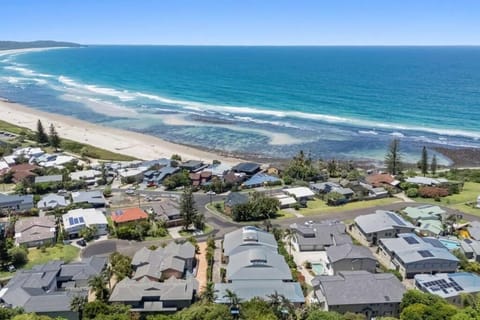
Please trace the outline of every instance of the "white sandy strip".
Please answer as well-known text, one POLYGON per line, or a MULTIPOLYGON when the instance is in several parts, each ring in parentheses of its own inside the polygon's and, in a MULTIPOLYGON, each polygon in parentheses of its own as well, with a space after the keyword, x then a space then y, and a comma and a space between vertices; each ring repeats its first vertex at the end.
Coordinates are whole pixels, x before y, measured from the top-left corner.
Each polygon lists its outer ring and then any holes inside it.
POLYGON ((152 136, 93 124, 66 116, 49 113, 30 108, 20 104, 0 100, 0 119, 7 122, 34 130, 36 130, 37 121, 41 120, 46 129, 53 123, 60 136, 75 141, 89 144, 107 150, 143 159, 156 159, 164 157, 169 158, 173 154, 179 154, 185 159, 196 159, 210 162, 216 159, 228 164, 232 165, 237 163, 242 160, 231 157, 223 157, 210 152, 172 143, 152 136))
POLYGON ((24 53, 33 52, 43 51, 57 49, 63 49, 68 47, 48 47, 46 48, 36 48, 18 49, 4 50, 0 50, 0 56, 9 55, 15 55, 24 53))

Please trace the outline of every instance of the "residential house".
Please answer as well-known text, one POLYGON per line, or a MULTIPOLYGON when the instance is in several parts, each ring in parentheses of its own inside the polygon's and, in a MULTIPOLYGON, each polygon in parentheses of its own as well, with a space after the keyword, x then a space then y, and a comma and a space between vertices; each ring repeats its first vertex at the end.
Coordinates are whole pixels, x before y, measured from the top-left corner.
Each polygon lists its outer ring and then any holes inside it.
POLYGON ((375 187, 371 185, 366 183, 360 182, 359 184, 365 191, 366 189, 366 194, 363 194, 363 199, 366 200, 377 199, 386 198, 390 196, 389 192, 383 187, 375 187))
POLYGON ((264 173, 259 172, 250 177, 249 179, 242 184, 242 187, 249 188, 263 187, 270 184, 276 183, 280 183, 282 181, 277 177, 268 175, 264 173))
POLYGON ((87 227, 96 229, 96 235, 103 235, 107 234, 108 230, 108 222, 105 216, 102 212, 98 210, 93 208, 87 209, 77 209, 71 210, 67 213, 62 216, 64 230, 67 232, 70 238, 75 238, 80 236, 81 230, 87 227))
POLYGON ((248 176, 252 176, 260 171, 261 168, 259 164, 250 162, 244 162, 238 164, 232 168, 233 171, 239 173, 243 173, 247 175, 248 176))
MULTIPOLYGON (((478 221, 474 221, 470 222, 468 227, 467 228, 469 234, 472 239, 479 240, 480 242, 480 222, 478 221)), ((0 207, 1 205, 1 197, 0 199, 0 207)))
POLYGON ((468 259, 473 261, 480 262, 480 241, 472 239, 464 239, 460 241, 460 247, 463 252, 468 259))
POLYGON ((46 216, 42 217, 32 217, 24 218, 20 219, 15 222, 15 237, 14 235, 16 245, 24 245, 28 247, 33 247, 54 243, 56 239, 56 227, 55 218, 52 216, 46 216))
POLYGON ((296 198, 287 195, 283 193, 276 193, 278 194, 273 194, 272 197, 277 199, 279 201, 280 205, 280 209, 288 208, 293 206, 298 203, 296 198))
POLYGON ((230 255, 227 267, 226 278, 227 283, 216 283, 215 288, 219 293, 216 299, 216 303, 230 303, 225 297, 227 289, 233 292, 242 300, 248 300, 255 297, 268 300, 270 295, 277 293, 282 295, 292 303, 299 305, 303 304, 305 300, 299 283, 293 282, 291 272, 283 256, 274 251, 271 246, 259 245, 255 247, 244 247, 244 250, 238 251, 230 255))
POLYGON ((154 250, 151 250, 145 247, 136 252, 132 260, 132 265, 135 273, 132 279, 138 281, 145 279, 153 281, 162 281, 173 277, 178 279, 182 278, 188 273, 192 274, 195 266, 195 248, 189 241, 182 243, 171 242, 164 248, 160 247, 154 250))
POLYGON ((233 171, 233 170, 224 174, 223 179, 226 184, 235 185, 239 184, 246 180, 246 176, 247 177, 245 173, 239 173, 233 171))
POLYGON ((283 190, 286 194, 294 197, 297 201, 302 202, 306 202, 307 200, 311 200, 314 198, 315 194, 310 188, 304 187, 297 187, 293 188, 288 188, 283 190))
POLYGON ((416 184, 422 186, 439 186, 448 183, 448 180, 444 178, 434 178, 419 176, 415 176, 417 177, 408 177, 405 181, 409 183, 416 184))
POLYGON ((342 222, 334 221, 326 221, 324 222, 316 222, 301 224, 292 224, 290 227, 293 232, 293 235, 291 239, 291 243, 295 251, 318 251, 325 250, 327 247, 353 243, 350 237, 346 232, 346 227, 342 222))
POLYGON ((327 247, 326 250, 328 261, 331 269, 337 274, 342 271, 357 271, 362 270, 375 273, 377 262, 371 251, 364 246, 354 245, 350 243, 346 243, 341 245, 327 247))
POLYGON ((5 210, 6 211, 11 210, 17 212, 24 212, 30 210, 34 207, 34 199, 33 195, 8 195, 0 194, 0 212, 5 210))
POLYGON ((48 175, 46 176, 39 176, 35 177, 34 182, 36 184, 58 184, 62 183, 63 179, 62 175, 48 175))
POLYGON ((41 148, 37 147, 24 147, 26 148, 21 148, 17 149, 13 152, 13 156, 17 157, 22 156, 23 156, 28 159, 33 158, 31 157, 36 157, 40 156, 44 154, 44 152, 41 148))
POLYGON ((87 298, 88 292, 88 280, 99 274, 106 264, 106 258, 93 257, 76 263, 71 264, 64 264, 63 261, 51 261, 46 264, 34 266, 32 269, 26 269, 17 271, 13 278, 0 290, 0 302, 10 307, 18 307, 29 313, 35 313, 39 315, 44 315, 56 318, 59 317, 71 320, 79 320, 79 313, 71 310, 71 302, 74 297, 78 296, 87 298))
POLYGON ((132 223, 136 223, 140 221, 144 221, 148 219, 148 216, 146 212, 140 208, 136 207, 134 208, 118 209, 111 213, 111 217, 113 222, 117 225, 127 224, 132 223))
POLYGON ((443 222, 445 221, 448 216, 446 211, 438 206, 427 205, 423 205, 418 207, 408 207, 403 210, 407 217, 414 221, 415 225, 417 226, 416 231, 419 234, 423 236, 438 236, 443 234, 444 230, 443 222))
POLYGON ((95 208, 102 208, 106 206, 106 204, 107 204, 102 192, 98 190, 93 190, 95 191, 86 191, 72 192, 72 199, 74 204, 88 204, 95 208))
POLYGON ((178 202, 168 199, 163 199, 161 202, 156 204, 155 211, 157 218, 163 220, 166 224, 167 227, 177 226, 183 224, 183 219, 180 213, 180 210, 178 202))
POLYGON ((152 186, 161 185, 164 179, 180 171, 180 168, 177 167, 165 166, 156 171, 151 170, 144 173, 144 182, 145 182, 150 186, 152 186))
POLYGON ((138 165, 141 167, 143 167, 147 168, 151 170, 158 170, 163 167, 170 166, 171 166, 172 161, 171 159, 163 158, 159 158, 161 159, 143 161, 138 165))
POLYGON ((233 208, 238 205, 246 204, 249 202, 249 198, 248 194, 244 193, 236 192, 230 192, 228 196, 226 198, 224 202, 224 212, 229 215, 232 215, 233 208))
POLYGON ((459 273, 438 273, 433 275, 427 274, 421 274, 415 275, 415 286, 419 289, 425 292, 437 295, 451 303, 461 306, 464 300, 462 297, 463 294, 470 294, 475 295, 480 292, 480 276, 473 273, 461 272, 459 273))
POLYGON ((260 247, 276 252, 278 249, 278 245, 274 235, 263 230, 252 226, 246 226, 226 234, 222 243, 222 257, 224 262, 228 262, 230 256, 239 252, 260 247))
POLYGON ((92 169, 88 170, 78 171, 70 173, 70 177, 72 181, 84 181, 88 185, 93 185, 102 179, 102 172, 98 170, 95 170, 92 169))
POLYGON ((69 200, 68 200, 63 196, 55 194, 48 194, 41 197, 37 204, 37 208, 41 210, 50 210, 58 208, 63 208, 68 206, 70 202, 69 200))
POLYGON ((37 174, 33 172, 34 170, 39 168, 38 166, 30 164, 24 163, 25 164, 20 164, 11 166, 9 171, 13 172, 13 175, 12 180, 14 183, 18 183, 23 181, 26 180, 32 183, 37 175, 37 174))
POLYGON ((375 188, 380 187, 397 187, 400 183, 400 181, 395 179, 395 177, 387 173, 381 173, 379 174, 373 174, 366 176, 365 181, 366 179, 367 183, 371 185, 375 188))
POLYGON ((387 238, 379 240, 379 255, 390 260, 397 270, 401 273, 404 278, 412 278, 417 274, 427 273, 431 274, 440 273, 449 273, 456 272, 459 261, 439 240, 432 238, 422 238, 412 233, 407 233, 403 234, 398 234, 398 238, 387 238))
POLYGON ((207 167, 202 161, 193 160, 189 160, 189 161, 184 162, 179 165, 180 168, 188 171, 192 173, 198 172, 199 171, 207 167))
POLYGON ((322 182, 324 183, 319 183, 311 184, 310 187, 314 191, 319 194, 327 194, 333 192, 338 193, 344 196, 344 197, 347 201, 351 199, 352 199, 355 194, 355 193, 352 189, 343 187, 337 183, 331 182, 322 182))
POLYGON ((205 184, 206 183, 212 178, 212 176, 211 172, 207 171, 203 171, 199 173, 191 173, 190 172, 189 177, 192 183, 192 186, 197 187, 198 187, 205 184))
POLYGON ((68 163, 78 161, 75 157, 70 156, 62 154, 55 154, 49 155, 45 154, 39 157, 35 158, 34 157, 34 162, 43 167, 50 167, 63 168, 64 165, 68 163))
POLYGON ((379 239, 388 238, 394 238, 401 233, 405 233, 414 232, 415 226, 410 223, 397 214, 389 211, 377 210, 375 213, 366 215, 359 216, 354 219, 354 224, 349 228, 358 239, 371 245, 376 245, 379 239))
POLYGON ((203 172, 210 172, 212 176, 222 177, 228 172, 231 170, 231 166, 230 166, 226 164, 221 163, 217 164, 214 164, 210 165, 206 168, 205 168, 203 172))
POLYGON ((129 306, 132 312, 175 312, 191 305, 198 290, 198 283, 195 278, 190 277, 186 280, 171 278, 163 282, 149 281, 137 281, 126 278, 117 283, 112 292, 109 298, 109 303, 121 303, 129 306))
POLYGON ((406 290, 400 281, 392 273, 385 273, 373 274, 366 271, 343 271, 333 276, 316 276, 312 281, 315 297, 323 309, 327 311, 334 311, 342 314, 348 312, 363 314, 369 319, 391 316, 398 317, 400 312, 400 303, 406 290))
POLYGON ((142 181, 144 177, 144 172, 147 171, 147 168, 139 167, 141 168, 128 168, 116 170, 120 178, 122 183, 138 183, 142 181))

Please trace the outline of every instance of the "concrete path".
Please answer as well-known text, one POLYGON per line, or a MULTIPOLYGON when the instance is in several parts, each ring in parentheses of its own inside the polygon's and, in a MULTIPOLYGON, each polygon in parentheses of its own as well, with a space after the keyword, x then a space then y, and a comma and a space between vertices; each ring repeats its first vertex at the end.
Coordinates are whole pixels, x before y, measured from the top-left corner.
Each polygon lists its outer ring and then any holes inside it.
POLYGON ((203 243, 198 243, 200 253, 198 254, 197 255, 197 269, 196 278, 199 284, 199 293, 203 292, 205 285, 206 287, 207 279, 207 270, 206 255, 207 243, 205 242, 201 242, 203 243))
POLYGON ((176 227, 168 228, 168 230, 170 234, 173 239, 177 239, 182 238, 182 237, 179 232, 181 231, 183 227, 179 226, 180 227, 176 227))

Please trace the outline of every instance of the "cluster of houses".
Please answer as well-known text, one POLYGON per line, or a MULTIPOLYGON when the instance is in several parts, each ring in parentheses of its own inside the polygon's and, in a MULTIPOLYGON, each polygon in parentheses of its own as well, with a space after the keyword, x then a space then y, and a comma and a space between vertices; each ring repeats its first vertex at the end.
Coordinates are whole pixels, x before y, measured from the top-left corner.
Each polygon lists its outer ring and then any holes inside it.
POLYGON ((94 257, 84 259, 80 262, 75 262, 66 264, 62 261, 51 261, 45 264, 35 266, 29 270, 19 270, 14 276, 4 287, 0 289, 0 307, 16 307, 21 308, 26 312, 53 317, 58 317, 75 320, 79 318, 79 313, 71 309, 71 302, 74 297, 87 297, 89 291, 89 287, 88 283, 90 279, 101 274, 106 267, 107 261, 107 257, 92 256, 94 257))

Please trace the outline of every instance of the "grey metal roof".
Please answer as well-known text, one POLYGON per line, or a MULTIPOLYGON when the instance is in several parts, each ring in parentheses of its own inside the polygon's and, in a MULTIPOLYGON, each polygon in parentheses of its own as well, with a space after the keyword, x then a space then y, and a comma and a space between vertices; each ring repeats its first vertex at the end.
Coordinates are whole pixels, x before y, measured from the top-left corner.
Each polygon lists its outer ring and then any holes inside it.
POLYGON ((470 225, 467 229, 470 235, 473 239, 480 240, 480 222, 476 221, 472 221, 471 223, 470 221, 470 225))
POLYGON ((225 233, 223 245, 224 255, 229 256, 236 252, 238 252, 249 249, 249 248, 261 246, 277 253, 278 246, 277 242, 273 234, 267 232, 258 228, 251 226, 246 226, 226 234, 225 233))
POLYGON ((150 298, 156 298, 160 301, 189 301, 193 299, 194 290, 198 290, 198 282, 193 278, 189 278, 185 280, 181 279, 169 279, 163 282, 149 281, 137 281, 126 278, 116 284, 109 299, 110 302, 127 302, 125 303, 138 302, 150 298))
POLYGON ((249 199, 249 198, 248 194, 239 192, 230 192, 226 199, 225 200, 225 204, 231 207, 232 207, 236 205, 244 204, 248 203, 249 199))
POLYGON ((54 194, 48 194, 43 196, 37 204, 38 209, 48 208, 65 207, 69 204, 68 203, 64 196, 62 196, 54 194))
POLYGON ((391 253, 394 253, 396 258, 405 264, 435 259, 438 260, 444 260, 458 262, 459 260, 446 248, 436 239, 426 238, 422 238, 412 233, 413 234, 399 234, 398 238, 386 239, 380 239, 379 244, 391 253))
POLYGON ((9 205, 13 203, 21 203, 32 204, 33 206, 33 199, 34 201, 33 195, 8 195, 0 194, 0 206, 9 205))
POLYGON ((326 252, 329 260, 333 263, 339 261, 343 259, 369 259, 376 260, 372 253, 367 247, 350 244, 344 244, 337 246, 331 246, 327 248, 326 252))
POLYGON ((300 284, 296 282, 285 282, 277 280, 254 280, 250 281, 246 280, 247 281, 240 281, 229 283, 215 283, 216 297, 215 303, 229 303, 228 297, 225 297, 227 289, 235 293, 241 301, 247 301, 257 297, 266 300, 270 300, 269 296, 275 293, 282 295, 292 303, 304 303, 305 299, 300 284))
POLYGON ((232 170, 236 172, 243 172, 248 174, 252 174, 256 172, 256 171, 260 169, 260 165, 256 163, 250 162, 242 162, 244 163, 240 163, 233 167, 232 170))
POLYGON ((63 179, 62 175, 49 175, 47 176, 36 176, 35 179, 35 183, 45 183, 62 182, 63 180, 63 179))
POLYGON ((85 203, 96 204, 100 204, 102 205, 106 203, 105 199, 101 191, 95 190, 93 191, 85 191, 73 192, 72 194, 72 198, 74 203, 85 203))
POLYGON ((412 233, 415 228, 411 223, 405 220, 400 216, 396 213, 382 210, 377 210, 375 213, 366 215, 359 216, 354 220, 357 226, 366 233, 371 233, 378 232, 386 230, 395 229, 396 227, 407 228, 411 228, 412 233))
POLYGON ((248 280, 292 280, 291 272, 283 256, 266 248, 259 246, 259 247, 239 252, 229 257, 226 276, 229 281, 248 280))
POLYGON ((345 226, 342 222, 332 221, 328 222, 318 222, 303 224, 293 224, 289 227, 295 232, 295 236, 299 245, 317 245, 326 246, 339 245, 347 243, 352 243, 350 236, 346 233, 345 226))
POLYGON ((475 254, 476 255, 480 255, 480 241, 471 239, 463 239, 465 240, 461 240, 460 243, 461 248, 465 253, 470 252, 475 254))
POLYGON ((392 303, 400 303, 406 290, 400 281, 392 273, 385 273, 373 274, 366 271, 343 271, 334 276, 317 276, 312 280, 312 284, 316 293, 317 297, 324 296, 329 306, 336 305, 373 304, 392 303))
POLYGON ((55 220, 53 216, 47 216, 43 217, 34 217, 19 219, 15 224, 15 241, 20 244, 29 242, 33 241, 48 240, 55 238, 55 231, 56 225, 55 220))
POLYGON ((108 258, 99 256, 92 256, 92 257, 84 259, 80 262, 76 262, 68 264, 66 264, 61 267, 60 274, 61 277, 70 277, 74 280, 87 280, 94 276, 100 274, 105 267, 107 263, 108 258))

